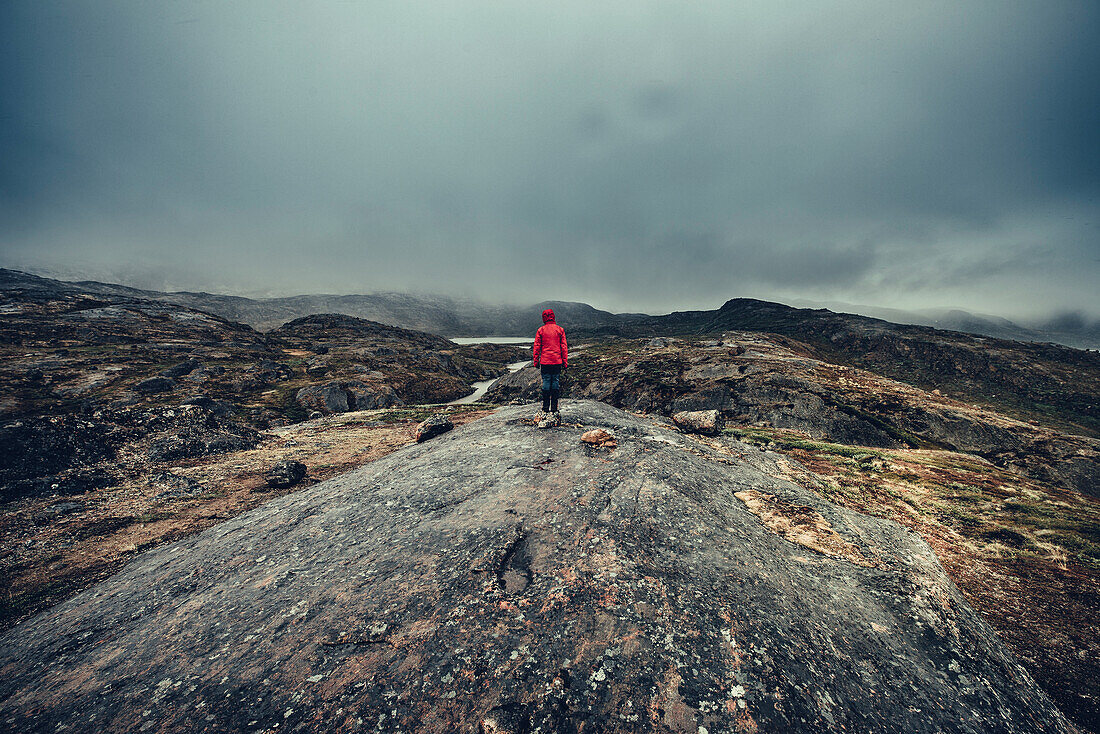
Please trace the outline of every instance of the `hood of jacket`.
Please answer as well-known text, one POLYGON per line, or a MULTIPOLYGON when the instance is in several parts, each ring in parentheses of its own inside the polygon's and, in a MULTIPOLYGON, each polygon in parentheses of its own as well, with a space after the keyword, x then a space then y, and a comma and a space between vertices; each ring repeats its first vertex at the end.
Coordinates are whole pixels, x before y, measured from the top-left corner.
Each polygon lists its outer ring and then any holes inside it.
POLYGON ((552 309, 547 309, 542 312, 542 317, 543 323, 555 322, 555 317, 554 313, 552 309))

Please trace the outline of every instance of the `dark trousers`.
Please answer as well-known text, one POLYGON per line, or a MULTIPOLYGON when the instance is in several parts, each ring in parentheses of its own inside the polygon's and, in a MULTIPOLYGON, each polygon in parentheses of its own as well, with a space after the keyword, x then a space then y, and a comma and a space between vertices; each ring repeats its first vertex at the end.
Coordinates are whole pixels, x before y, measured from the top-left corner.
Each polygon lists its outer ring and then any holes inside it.
POLYGON ((558 412, 558 399, 560 395, 560 386, 561 364, 556 365, 541 365, 542 383, 542 400, 544 412, 558 412))

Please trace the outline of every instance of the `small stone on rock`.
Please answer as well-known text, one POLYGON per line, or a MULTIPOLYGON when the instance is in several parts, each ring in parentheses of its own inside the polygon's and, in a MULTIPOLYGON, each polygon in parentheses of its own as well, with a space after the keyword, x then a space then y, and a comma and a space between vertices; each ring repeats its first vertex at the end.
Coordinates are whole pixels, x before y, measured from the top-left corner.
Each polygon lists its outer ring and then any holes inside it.
POLYGON ((617 445, 613 435, 602 429, 594 429, 584 433, 581 437, 582 442, 601 447, 613 447, 617 445))
POLYGON ((450 430, 454 427, 452 421, 446 416, 440 415, 431 417, 417 425, 415 432, 416 441, 420 443, 450 430))

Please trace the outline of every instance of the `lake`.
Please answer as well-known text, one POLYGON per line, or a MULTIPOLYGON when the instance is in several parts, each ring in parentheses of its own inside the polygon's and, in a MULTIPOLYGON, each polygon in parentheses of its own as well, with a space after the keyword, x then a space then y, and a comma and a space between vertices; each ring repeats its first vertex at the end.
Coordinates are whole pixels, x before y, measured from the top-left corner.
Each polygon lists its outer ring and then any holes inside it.
POLYGON ((533 344, 534 335, 527 337, 504 337, 500 336, 492 337, 452 337, 448 339, 457 344, 463 345, 487 343, 502 344, 533 344))

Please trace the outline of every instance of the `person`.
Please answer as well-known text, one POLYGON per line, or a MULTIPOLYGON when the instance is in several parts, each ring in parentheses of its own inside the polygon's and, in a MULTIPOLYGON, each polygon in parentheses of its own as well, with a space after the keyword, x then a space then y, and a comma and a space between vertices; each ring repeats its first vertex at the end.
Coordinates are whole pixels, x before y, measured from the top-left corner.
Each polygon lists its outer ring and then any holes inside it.
POLYGON ((555 321, 553 309, 547 309, 542 312, 543 325, 536 332, 533 348, 534 365, 540 368, 542 376, 542 412, 551 414, 556 418, 558 414, 558 401, 560 394, 560 380, 561 372, 568 367, 568 350, 565 332, 555 321))

